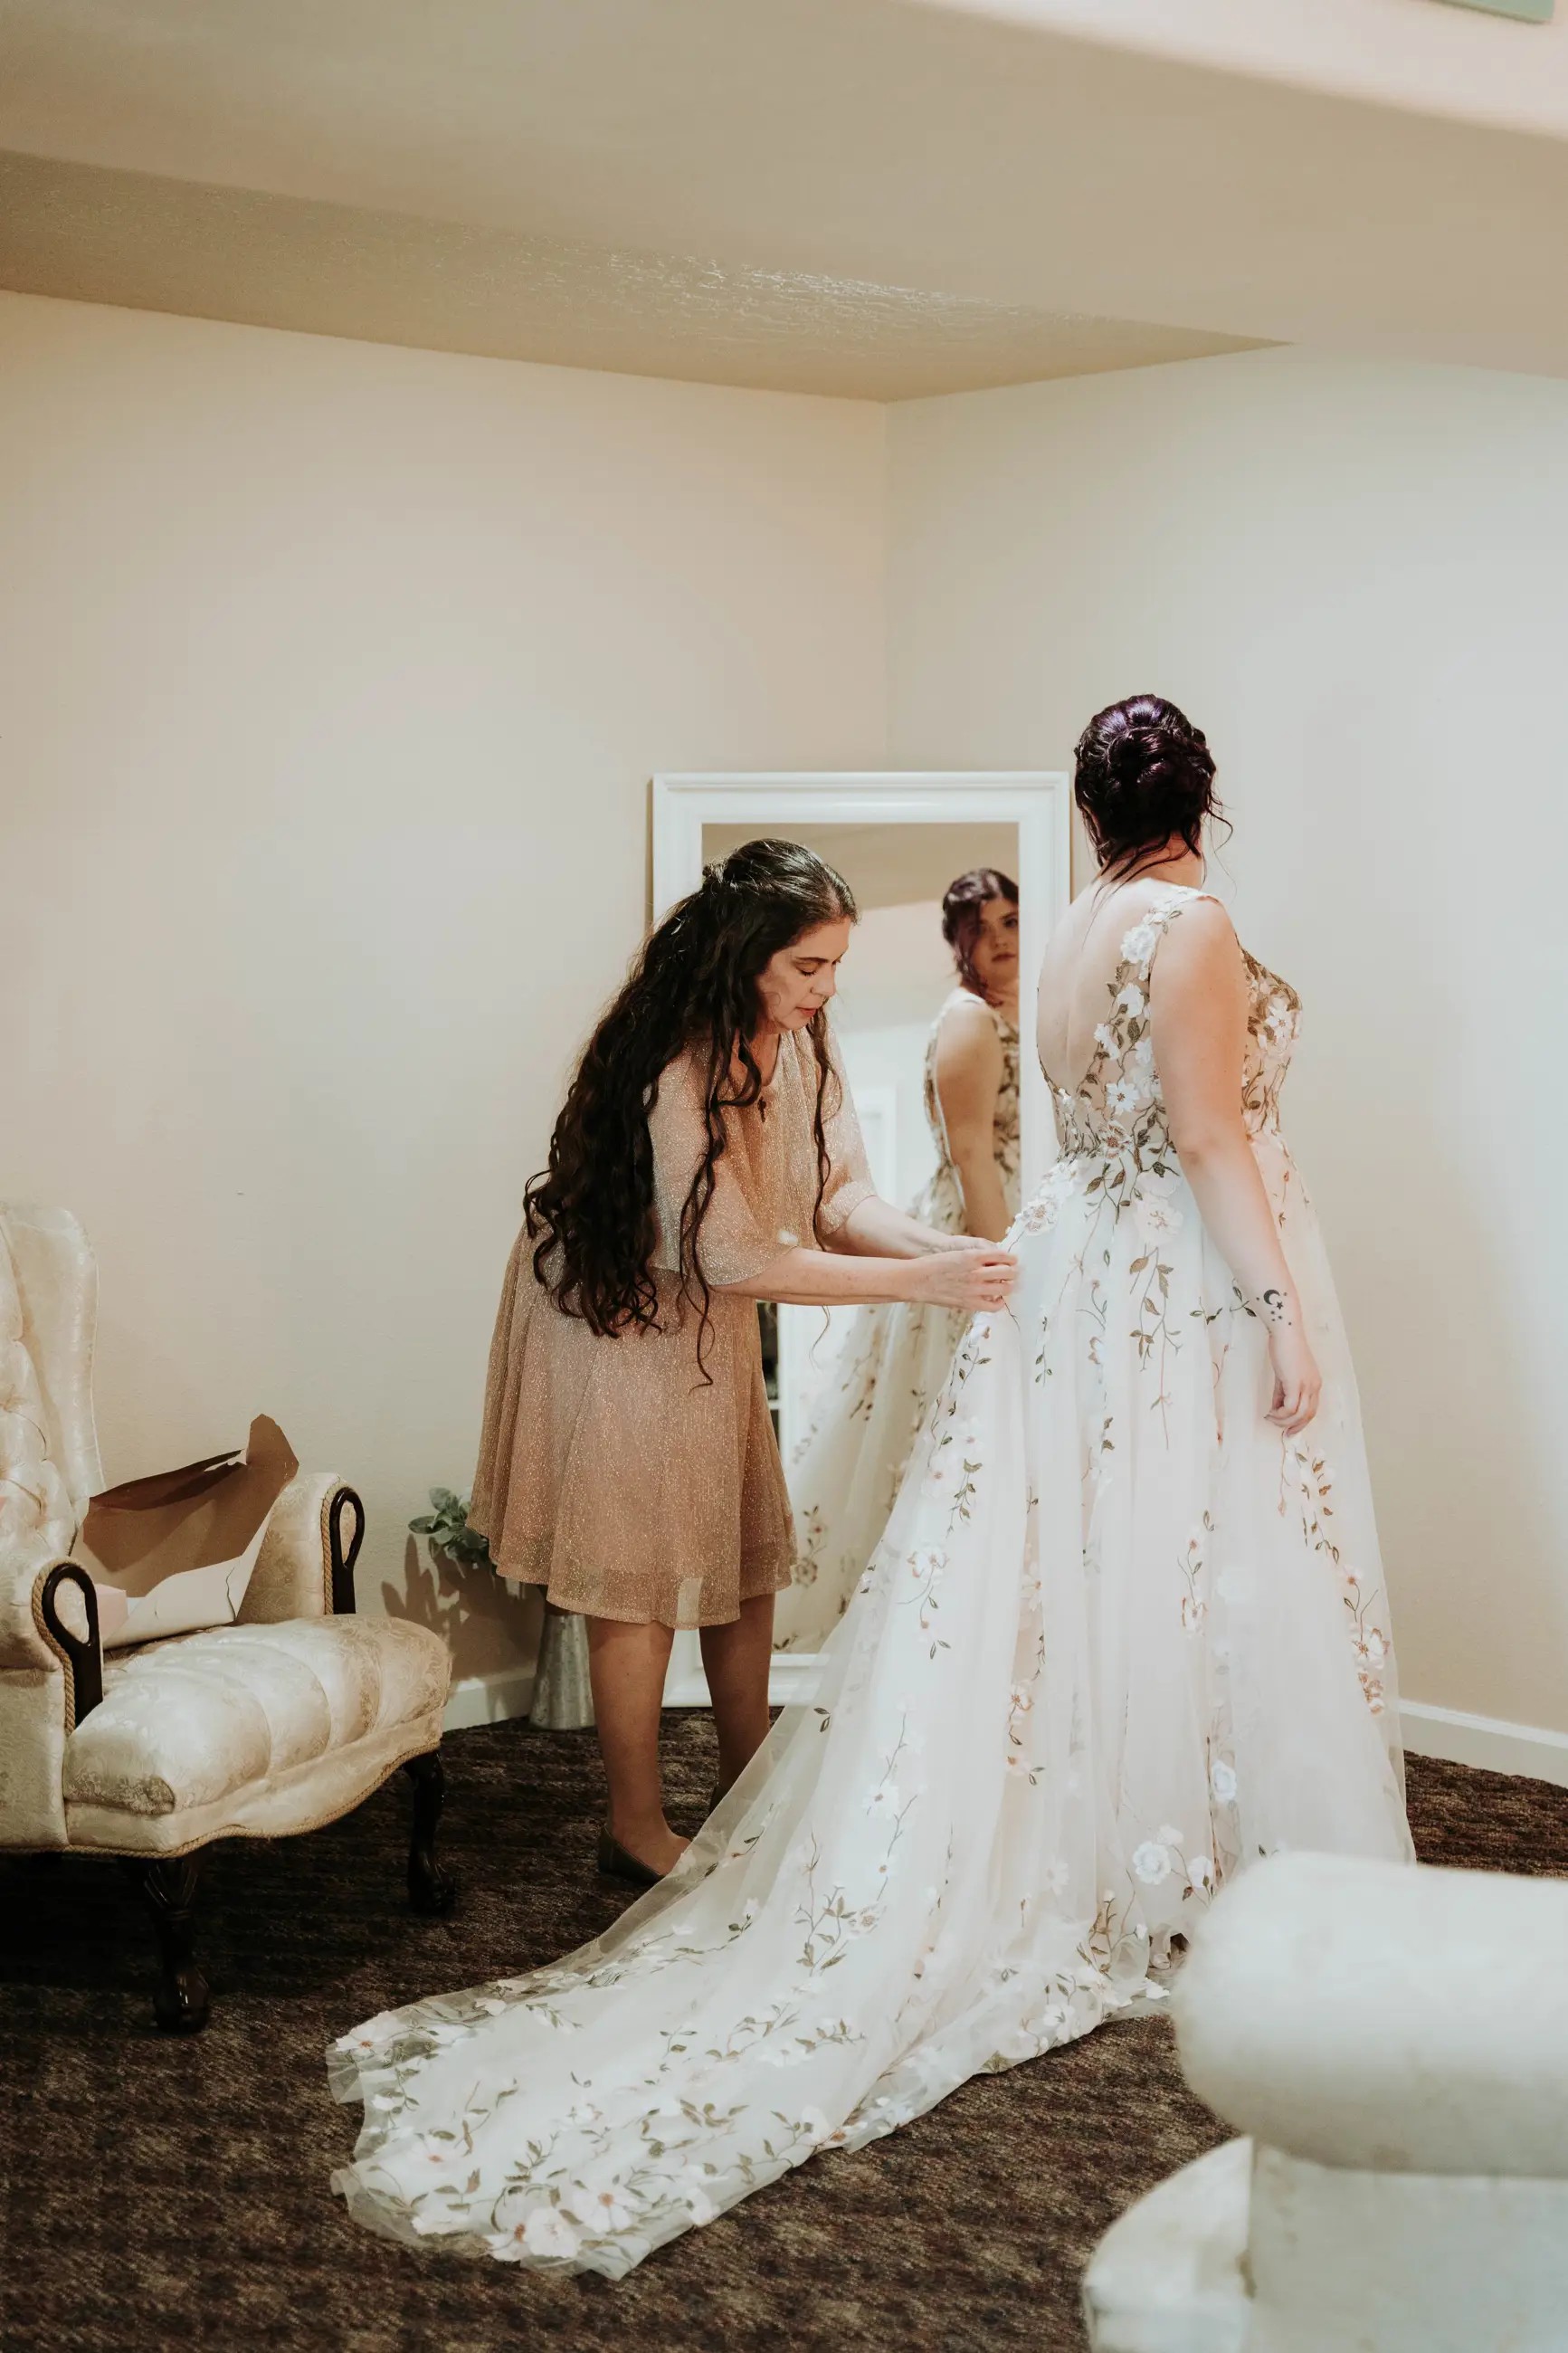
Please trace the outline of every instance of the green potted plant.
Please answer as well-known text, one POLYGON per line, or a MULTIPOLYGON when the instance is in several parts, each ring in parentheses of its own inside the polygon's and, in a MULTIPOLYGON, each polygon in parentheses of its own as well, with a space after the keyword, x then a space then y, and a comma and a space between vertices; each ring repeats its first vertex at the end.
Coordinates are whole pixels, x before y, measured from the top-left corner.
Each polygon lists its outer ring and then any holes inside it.
MULTIPOLYGON (((580 1617, 559 1610, 546 1600, 530 1716, 532 1725, 552 1729, 579 1729, 594 1725, 585 1621, 580 1617)), ((468 1498, 439 1486, 428 1490, 431 1511, 409 1521, 410 1532, 427 1538, 433 1552, 464 1567, 494 1567, 487 1538, 468 1525, 468 1498)))
POLYGON ((467 1515, 468 1501, 445 1487, 434 1487, 429 1491, 430 1513, 415 1518, 408 1524, 410 1532, 428 1537, 433 1549, 463 1565, 492 1565, 487 1538, 468 1525, 467 1515))

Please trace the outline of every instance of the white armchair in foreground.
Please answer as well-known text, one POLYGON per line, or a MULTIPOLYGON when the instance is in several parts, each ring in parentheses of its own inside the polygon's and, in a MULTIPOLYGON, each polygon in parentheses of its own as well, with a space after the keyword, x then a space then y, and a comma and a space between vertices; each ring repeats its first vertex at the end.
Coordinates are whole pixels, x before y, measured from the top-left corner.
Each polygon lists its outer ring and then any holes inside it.
POLYGON ((1094 2353, 1563 2353, 1568 2327, 1568 1883, 1302 1854, 1274 1859, 1251 1871, 1217 1902, 1185 1968, 1175 2000, 1181 2061, 1194 2090, 1245 2135, 1180 2171, 1130 2210, 1102 2240, 1085 2277, 1085 2306, 1094 2353))
POLYGON ((161 1966, 153 2009, 162 2028, 189 2033, 206 2023, 209 1991, 194 1955, 194 1904, 201 1849, 224 1837, 279 1837, 317 1828, 353 1810, 401 1765, 416 1785, 407 1887, 416 1910, 447 1911, 454 1892, 433 1851, 444 1786, 438 1750, 449 1679, 449 1656, 438 1635, 403 1620, 355 1619, 353 1574, 364 1527, 357 1493, 331 1473, 298 1473, 277 1502, 237 1623, 105 1654, 99 1644, 95 1588, 65 1547, 87 1497, 101 1484, 90 1400, 97 1273, 82 1229, 66 1211, 0 1210, 0 1857, 89 1853, 122 1859, 138 1883, 158 1934, 161 1966))

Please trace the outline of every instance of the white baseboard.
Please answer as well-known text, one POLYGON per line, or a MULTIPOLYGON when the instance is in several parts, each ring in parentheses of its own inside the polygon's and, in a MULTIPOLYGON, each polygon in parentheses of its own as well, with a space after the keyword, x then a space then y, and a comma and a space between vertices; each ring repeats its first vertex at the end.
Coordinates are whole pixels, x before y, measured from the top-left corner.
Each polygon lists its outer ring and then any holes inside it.
MULTIPOLYGON (((816 1687, 820 1662, 816 1654, 778 1653, 773 1659, 769 1678, 769 1700, 773 1706, 792 1705, 810 1698, 816 1687)), ((667 1707, 708 1706, 710 1703, 706 1681, 700 1665, 682 1671, 678 1665, 666 1685, 663 1703, 667 1707)))
POLYGON ((489 1672, 462 1679, 452 1684, 444 1718, 444 1730, 451 1732, 525 1716, 529 1713, 535 1677, 532 1666, 489 1672))
MULTIPOLYGON (((1405 1747, 1413 1754, 1568 1786, 1568 1733, 1531 1726, 1414 1701, 1401 1702, 1401 1720, 1405 1747)), ((462 1679, 453 1686, 445 1716, 445 1729, 454 1731, 526 1716, 531 1701, 533 1669, 501 1670, 462 1679)), ((779 1653, 770 1671, 770 1700, 774 1706, 795 1704, 812 1697, 820 1666, 816 1654, 779 1653)), ((665 1693, 666 1706, 706 1706, 710 1703, 706 1683, 700 1670, 674 1675, 665 1693)))
POLYGON ((1529 1777, 1568 1788, 1568 1734, 1412 1701, 1401 1701, 1400 1714, 1405 1748, 1411 1753, 1503 1773, 1529 1777))
MULTIPOLYGON (((448 1732, 527 1716, 531 1702, 535 1673, 531 1667, 494 1671, 461 1679, 452 1686, 443 1722, 448 1732)), ((773 1662, 769 1679, 770 1701, 773 1705, 792 1704, 809 1698, 816 1683, 819 1662, 816 1655, 780 1654, 773 1662)), ((711 1701, 700 1664, 694 1671, 674 1672, 666 1689, 664 1704, 668 1707, 708 1706, 711 1701)))
POLYGON ((816 1691, 821 1662, 818 1654, 777 1653, 770 1668, 769 1687, 770 1704, 776 1705, 793 1705, 810 1699, 816 1691))

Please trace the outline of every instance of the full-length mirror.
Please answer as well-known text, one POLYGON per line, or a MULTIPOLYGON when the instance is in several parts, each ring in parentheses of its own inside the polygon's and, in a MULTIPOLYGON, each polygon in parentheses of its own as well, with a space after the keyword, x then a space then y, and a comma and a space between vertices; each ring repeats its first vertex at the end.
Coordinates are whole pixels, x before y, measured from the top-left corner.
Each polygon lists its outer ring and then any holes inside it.
MULTIPOLYGON (((656 912, 695 884, 702 871, 758 837, 790 839, 817 853, 846 880, 858 913, 829 1017, 877 1192, 940 1231, 999 1239, 1016 1211, 1028 1172, 1042 1166, 1050 1148, 1032 1049, 1031 981, 1047 934, 1068 892, 1065 806, 1059 779, 1047 776, 663 778, 656 788, 656 912)), ((856 1307, 762 1306, 763 1366, 795 1522, 796 1553, 791 1585, 777 1597, 774 1696, 802 1696, 815 1673, 816 1654, 839 1620, 880 1537, 914 1440, 948 1369, 964 1319, 945 1309, 900 1304, 856 1307)), ((706 1695, 693 1638, 678 1638, 668 1694, 674 1704, 700 1704, 706 1695)))

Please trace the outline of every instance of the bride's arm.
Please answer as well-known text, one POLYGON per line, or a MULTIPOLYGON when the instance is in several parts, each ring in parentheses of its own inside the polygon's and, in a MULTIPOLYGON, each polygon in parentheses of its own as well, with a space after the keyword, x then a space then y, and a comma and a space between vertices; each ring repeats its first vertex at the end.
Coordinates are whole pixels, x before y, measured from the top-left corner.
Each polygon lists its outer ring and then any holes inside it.
POLYGON ((826 1120, 826 1135, 830 1166, 823 1198, 818 1232, 824 1248, 837 1254, 876 1259, 913 1259, 973 1246, 968 1237, 947 1234, 930 1228, 875 1193, 858 1124, 836 1041, 829 1048, 839 1092, 834 1110, 826 1120), (845 1213, 845 1200, 854 1203, 845 1213))
POLYGON ((968 1235, 999 1240, 1011 1223, 994 1154, 994 1110, 1004 1074, 1003 1050, 994 1019, 978 999, 955 1003, 941 1023, 936 1048, 934 1081, 949 1148, 960 1183, 968 1235))
POLYGON ((1306 1426, 1316 1410, 1321 1381, 1303 1329, 1300 1305, 1273 1212, 1243 1120, 1241 1103, 1248 1008, 1247 982, 1235 933, 1223 909, 1214 901, 1197 900, 1169 927, 1152 965, 1150 985, 1151 1037, 1175 1149, 1207 1231, 1230 1267, 1247 1304, 1267 1327, 1277 1387, 1270 1419, 1291 1433, 1306 1426))

